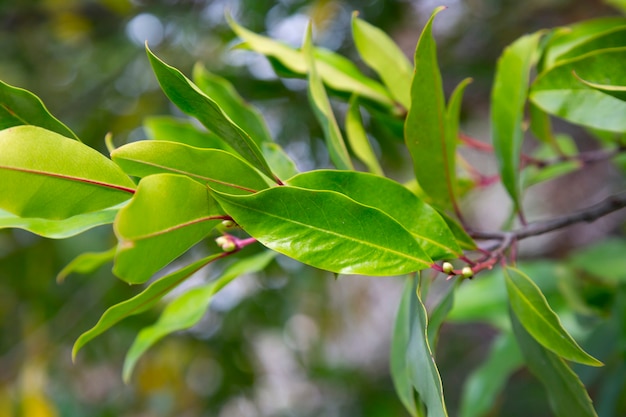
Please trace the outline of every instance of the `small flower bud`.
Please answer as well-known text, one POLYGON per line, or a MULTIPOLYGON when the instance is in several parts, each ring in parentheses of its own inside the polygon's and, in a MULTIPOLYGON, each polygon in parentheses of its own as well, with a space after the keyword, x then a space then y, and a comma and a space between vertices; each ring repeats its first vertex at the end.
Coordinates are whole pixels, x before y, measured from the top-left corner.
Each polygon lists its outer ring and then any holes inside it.
POLYGON ((443 272, 449 274, 453 273, 454 268, 452 264, 448 262, 444 262, 442 265, 443 272))
POLYGON ((467 266, 462 269, 462 273, 463 277, 468 278, 472 278, 474 274, 473 270, 468 266, 467 266))
POLYGON ((226 236, 221 236, 217 238, 216 237, 215 241, 218 246, 225 252, 231 252, 235 250, 237 246, 235 242, 231 239, 226 236))
POLYGON ((233 220, 223 220, 222 223, 221 223, 224 228, 231 228, 237 225, 236 224, 233 220))

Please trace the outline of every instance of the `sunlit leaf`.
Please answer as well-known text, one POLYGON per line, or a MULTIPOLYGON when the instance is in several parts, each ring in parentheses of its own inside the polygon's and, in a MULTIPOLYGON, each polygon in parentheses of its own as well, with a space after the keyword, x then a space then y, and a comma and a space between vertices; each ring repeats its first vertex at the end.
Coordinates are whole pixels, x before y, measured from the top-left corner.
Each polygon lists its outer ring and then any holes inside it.
POLYGON ((134 192, 134 183, 110 160, 93 149, 77 141, 39 127, 31 126, 17 126, 0 131, 0 208, 24 218, 41 218, 58 220, 111 207, 129 199, 134 192))
POLYGON ((396 101, 407 109, 411 106, 410 87, 414 68, 402 51, 390 37, 380 29, 357 17, 358 12, 354 12, 352 16, 352 32, 355 45, 364 62, 375 71, 386 86, 396 101))
POLYGON ((497 402, 497 398, 504 389, 508 379, 517 369, 523 365, 523 357, 512 333, 508 331, 499 335, 493 342, 486 360, 470 374, 463 388, 459 416, 464 417, 481 417, 487 415, 497 402))
POLYGON ((513 311, 526 330, 545 348, 566 359, 592 366, 602 366, 602 363, 585 352, 582 349, 563 327, 558 317, 550 307, 541 291, 533 281, 521 271, 510 267, 505 270, 505 278, 509 301, 513 311))
POLYGON ((626 119, 622 117, 626 110, 626 102, 618 98, 583 83, 581 79, 591 83, 621 86, 626 85, 626 77, 620 69, 626 57, 626 47, 598 51, 571 60, 565 61, 543 73, 535 81, 531 89, 530 98, 534 103, 548 113, 561 117, 573 123, 602 130, 616 132, 626 132, 626 119))
POLYGON ((275 252, 265 251, 238 261, 230 266, 215 280, 207 284, 191 289, 168 304, 155 324, 141 330, 127 353, 122 376, 127 383, 130 379, 134 368, 139 358, 152 346, 168 334, 190 328, 202 318, 206 311, 213 296, 234 279, 243 274, 257 272, 264 269, 275 256, 275 252))
POLYGON ((597 417, 590 398, 584 386, 578 377, 565 362, 562 358, 551 352, 536 341, 519 321, 517 315, 511 311, 510 315, 513 329, 521 351, 530 370, 542 383, 548 395, 550 405, 556 417, 597 417))
MULTIPOLYGON (((333 90, 355 94, 387 106, 393 106, 393 100, 385 88, 377 82, 363 75, 351 61, 331 51, 319 48, 315 48, 314 52, 317 70, 320 77, 327 86, 333 90)), ((283 66, 295 74, 303 76, 309 72, 307 62, 302 52, 283 43, 264 36, 259 35, 239 25, 227 13, 226 18, 233 31, 245 42, 244 46, 273 59, 277 60, 283 66)))
POLYGON ((267 183, 259 173, 246 162, 232 154, 222 150, 197 148, 178 143, 165 141, 139 141, 122 146, 111 153, 112 160, 131 176, 144 177, 160 173, 168 173, 185 175, 203 184, 208 184, 231 193, 248 193, 269 187, 267 183))
POLYGON ((206 127, 220 137, 234 149, 247 161, 270 178, 274 177, 258 146, 250 136, 232 121, 216 102, 205 94, 177 69, 165 63, 157 57, 146 47, 147 53, 153 69, 161 87, 170 100, 175 104, 185 113, 196 118, 206 127))
POLYGON ((28 91, 17 87, 12 86, 0 81, 0 130, 8 128, 13 126, 28 125, 38 126, 57 133, 69 138, 78 139, 78 137, 64 124, 53 116, 47 109, 39 97, 28 91))
POLYGON ((69 263, 58 273, 56 278, 57 282, 62 282, 72 273, 79 273, 84 274, 91 273, 104 264, 113 260, 116 252, 116 247, 102 252, 85 252, 80 254, 69 263))
POLYGON ((97 323, 89 330, 83 333, 76 341, 73 348, 72 355, 74 359, 80 349, 90 341, 127 317, 141 313, 156 305, 164 296, 193 274, 214 260, 224 257, 226 252, 218 254, 212 255, 194 262, 153 282, 145 289, 140 293, 133 297, 120 303, 114 305, 105 311, 97 323))
POLYGON ((134 197, 128 205, 120 210, 114 224, 114 229, 119 242, 113 272, 122 279, 130 283, 143 283, 158 271, 206 236, 223 217, 223 213, 208 191, 206 187, 184 176, 165 174, 156 174, 145 178, 141 181, 134 197))
POLYGON ((405 123, 404 133, 407 146, 412 156, 414 172, 417 180, 422 189, 431 197, 434 204, 447 209, 452 208, 454 201, 453 180, 450 175, 454 157, 454 145, 447 142, 450 138, 446 133, 446 108, 441 76, 437 61, 437 54, 435 42, 432 33, 433 18, 446 7, 440 7, 435 10, 422 32, 415 53, 415 69, 411 89, 411 105, 405 123))
POLYGON ((190 121, 170 116, 151 116, 144 120, 143 127, 147 134, 148 139, 163 141, 169 141, 181 143, 192 146, 202 148, 212 148, 232 151, 231 147, 214 133, 203 130, 190 121))
POLYGON ((299 172, 295 163, 279 144, 272 142, 267 142, 262 144, 262 148, 261 149, 273 172, 280 178, 289 178, 295 175, 299 172))
POLYGON ((585 54, 594 52, 598 50, 612 48, 617 48, 626 46, 626 20, 623 21, 623 26, 614 27, 606 31, 601 32, 570 49, 570 50, 559 57, 559 61, 563 61, 581 56, 585 54))
POLYGON ((77 235, 95 227, 113 223, 119 209, 119 206, 93 212, 77 215, 61 220, 55 220, 39 218, 29 218, 21 217, 0 209, 0 229, 7 228, 19 228, 47 238, 58 239, 63 239, 77 235))
POLYGON ((304 173, 288 180, 288 184, 307 189, 336 191, 348 197, 361 204, 379 209, 399 223, 417 238, 420 245, 429 256, 434 259, 439 259, 452 256, 458 258, 461 254, 461 250, 449 228, 438 213, 403 186, 398 183, 387 178, 369 174, 351 171, 317 170, 304 173))
POLYGON ((414 236, 389 216, 377 209, 360 204, 337 192, 311 190, 288 186, 282 186, 264 190, 252 195, 238 196, 215 193, 216 198, 227 213, 248 233, 269 248, 309 265, 336 273, 372 275, 376 276, 399 275, 429 267, 432 262, 419 245, 414 236))
POLYGON ((312 36, 312 29, 310 24, 308 25, 303 47, 303 52, 309 69, 308 76, 308 95, 311 106, 323 130, 330 158, 337 168, 349 170, 353 168, 347 149, 322 82, 318 75, 313 55, 312 36))
POLYGON ((349 107, 346 116, 345 127, 347 139, 354 154, 366 165, 370 172, 379 175, 384 175, 381 167, 369 141, 362 121, 359 104, 357 96, 352 96, 349 103, 349 107))
POLYGON ((210 72, 202 64, 195 64, 193 71, 193 81, 203 92, 215 102, 230 119, 244 131, 261 147, 262 143, 272 141, 269 132, 261 115, 256 109, 249 104, 245 102, 229 81, 224 78, 210 72))
POLYGON ((520 38, 506 48, 498 61, 495 78, 491 95, 491 125, 494 150, 498 162, 502 183, 514 202, 515 207, 519 210, 521 203, 519 174, 520 166, 520 155, 523 138, 523 121, 525 104, 527 99, 531 70, 535 64, 538 54, 539 42, 543 33, 538 32, 520 38))

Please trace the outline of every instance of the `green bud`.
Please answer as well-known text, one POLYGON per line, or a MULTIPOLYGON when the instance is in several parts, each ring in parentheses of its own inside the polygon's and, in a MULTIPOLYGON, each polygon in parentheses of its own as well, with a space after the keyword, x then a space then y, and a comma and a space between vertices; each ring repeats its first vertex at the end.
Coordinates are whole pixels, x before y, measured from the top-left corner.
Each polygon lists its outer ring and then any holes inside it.
POLYGON ((468 266, 467 266, 462 269, 462 273, 463 277, 468 278, 472 278, 474 274, 473 270, 468 266))
POLYGON ((221 236, 217 238, 216 237, 215 241, 218 246, 224 251, 227 252, 231 252, 235 250, 237 246, 236 245, 234 241, 226 236, 221 236))
POLYGON ((454 268, 452 264, 448 262, 445 262, 442 264, 442 268, 445 273, 449 274, 453 273, 454 268))
POLYGON ((234 221, 230 220, 223 220, 221 224, 222 224, 223 227, 227 228, 231 228, 235 226, 237 224, 234 221))

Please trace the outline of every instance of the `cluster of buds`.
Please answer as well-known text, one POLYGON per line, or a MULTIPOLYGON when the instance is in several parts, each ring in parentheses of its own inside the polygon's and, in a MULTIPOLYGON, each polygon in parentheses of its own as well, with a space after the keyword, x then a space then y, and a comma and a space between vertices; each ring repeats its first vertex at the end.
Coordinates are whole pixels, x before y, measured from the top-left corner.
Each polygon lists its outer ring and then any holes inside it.
MULTIPOLYGON (((441 268, 443 272, 451 276, 454 275, 459 275, 459 273, 455 271, 453 266, 452 264, 448 262, 444 262, 441 268)), ((467 266, 464 266, 460 272, 460 276, 461 275, 465 278, 471 278, 474 276, 474 272, 471 267, 467 266)))

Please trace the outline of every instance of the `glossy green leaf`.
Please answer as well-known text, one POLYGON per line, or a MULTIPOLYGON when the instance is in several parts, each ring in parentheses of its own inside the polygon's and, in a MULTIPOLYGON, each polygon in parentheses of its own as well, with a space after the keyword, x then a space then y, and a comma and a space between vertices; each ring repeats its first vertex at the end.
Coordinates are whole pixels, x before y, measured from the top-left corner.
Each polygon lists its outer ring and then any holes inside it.
POLYGON ((412 103, 406 119, 404 131, 406 144, 412 156, 415 175, 420 186, 431 198, 435 205, 448 209, 453 207, 454 197, 452 179, 450 175, 454 157, 454 144, 448 143, 449 137, 446 133, 446 114, 445 101, 441 77, 437 61, 437 54, 435 42, 432 33, 433 18, 446 7, 440 7, 435 10, 422 32, 415 53, 415 70, 412 82, 411 93, 412 103))
MULTIPOLYGON (((580 82, 593 89, 610 95, 623 101, 626 101, 626 86, 620 85, 605 84, 594 82, 584 79, 578 74, 574 71, 573 74, 580 82)), ((622 84, 625 80, 621 79, 618 81, 622 84)), ((622 77, 615 77, 620 78, 622 77)))
POLYGON ((384 175, 381 167, 369 141, 361 117, 360 108, 357 96, 352 96, 349 103, 349 107, 346 116, 345 125, 346 135, 351 148, 355 155, 366 165, 370 172, 379 175, 384 175))
POLYGON ((326 94, 322 81, 318 75, 313 55, 312 36, 312 29, 309 23, 307 30, 303 46, 303 52, 309 69, 308 76, 308 93, 309 101, 319 123, 323 130, 330 158, 337 168, 347 170, 354 169, 343 138, 335 117, 329 100, 326 94))
POLYGON ((29 125, 38 126, 57 133, 69 138, 78 139, 78 137, 64 124, 52 115, 45 106, 39 97, 28 91, 17 87, 12 86, 0 81, 0 130, 15 126, 24 125, 29 125))
POLYGON ((88 213, 76 215, 62 220, 55 220, 39 218, 29 218, 21 217, 0 209, 0 229, 7 228, 19 228, 47 238, 58 239, 63 239, 71 237, 84 232, 95 227, 113 223, 119 209, 119 207, 115 207, 88 213))
POLYGON ((231 265, 215 280, 207 284, 191 289, 168 304, 156 323, 141 330, 133 343, 126 356, 123 372, 123 378, 127 383, 130 379, 134 368, 139 358, 152 346, 168 334, 189 328, 196 324, 204 315, 213 296, 234 279, 243 274, 257 272, 264 269, 276 255, 270 251, 265 251, 253 256, 245 258, 231 265))
MULTIPOLYGON (((363 75, 351 61, 326 49, 316 48, 314 52, 317 70, 320 77, 327 86, 333 90, 355 94, 387 106, 393 106, 393 100, 386 89, 377 82, 363 75)), ((292 72, 302 76, 308 73, 308 67, 306 59, 302 52, 283 43, 264 36, 259 35, 246 29, 239 25, 227 13, 226 18, 233 31, 245 42, 245 46, 272 59, 277 60, 283 66, 292 72)))
POLYGON ((272 170, 279 178, 289 178, 295 175, 299 172, 295 163, 289 156, 281 146, 273 142, 267 142, 262 144, 262 151, 272 170))
POLYGON ((459 195, 459 183, 456 172, 456 147, 458 142, 461 107, 464 92, 468 84, 472 82, 472 78, 464 78, 457 86, 452 93, 446 110, 445 143, 445 152, 447 157, 445 163, 447 170, 448 186, 452 194, 452 198, 456 201, 459 195))
POLYGON ((587 20, 565 27, 557 28, 546 46, 543 61, 544 61, 543 68, 547 69, 551 67, 563 56, 573 49, 574 49, 603 33, 622 27, 626 26, 626 19, 622 17, 607 17, 603 18, 587 20))
POLYGON ((215 193, 216 198, 227 213, 248 233, 269 248, 309 265, 340 274, 358 274, 378 276, 399 275, 426 268, 432 263, 411 233, 386 214, 377 209, 360 204, 337 192, 310 190, 289 186, 273 187, 248 196, 238 196, 215 193))
POLYGON ((491 95, 491 125, 494 150, 498 162, 502 183, 514 202, 515 207, 519 210, 521 204, 519 172, 520 166, 520 155, 524 132, 523 127, 524 109, 527 98, 531 71, 535 63, 542 33, 538 32, 520 38, 506 48, 498 61, 494 83, 491 95))
POLYGON ((574 59, 565 61, 539 76, 535 81, 531 89, 530 98, 534 103, 548 113, 561 117, 573 123, 601 130, 616 132, 626 132, 626 119, 622 117, 626 109, 626 102, 618 98, 583 83, 581 79, 591 83, 595 83, 620 86, 626 85, 626 77, 620 69, 626 57, 626 47, 599 51, 574 59))
POLYGON ((508 379, 524 362, 520 350, 512 333, 508 331, 499 335, 493 342, 486 360, 470 374, 463 388, 459 413, 460 417, 478 417, 487 416, 496 403, 499 395, 504 389, 508 379))
POLYGON ((185 175, 203 184, 207 184, 230 193, 248 193, 269 187, 267 183, 263 177, 246 162, 232 154, 222 150, 197 148, 178 143, 165 141, 137 141, 121 147, 112 152, 111 157, 124 171, 133 176, 144 177, 159 173, 168 173, 185 175))
POLYGON ((441 259, 447 257, 458 257, 462 254, 455 238, 439 214, 433 208, 429 206, 403 186, 396 182, 386 178, 371 174, 352 171, 318 170, 303 173, 287 181, 290 185, 308 189, 334 191, 344 195, 361 204, 379 209, 396 221, 417 238, 420 245, 432 259, 441 259))
POLYGON ((75 258, 58 273, 56 279, 58 283, 62 282, 72 273, 88 274, 94 271, 101 266, 108 262, 112 261, 116 252, 116 247, 102 252, 86 252, 82 253, 75 258))
POLYGON ((58 220, 111 207, 129 199, 134 192, 134 183, 112 161, 88 146, 54 132, 33 126, 17 126, 0 131, 0 208, 24 218, 41 218, 58 220))
POLYGON ((565 359, 592 366, 602 366, 602 363, 585 352, 582 349, 563 327, 558 317, 550 307, 541 291, 535 283, 521 271, 514 268, 506 268, 505 273, 505 280, 510 304, 515 314, 526 330, 543 346, 565 359))
POLYGON ((154 72, 163 90, 170 100, 185 113, 198 119, 203 125, 223 139, 247 161, 270 178, 274 177, 258 146, 250 136, 231 120, 216 102, 205 94, 193 83, 178 70, 157 58, 146 46, 146 50, 154 72))
MULTIPOLYGON (((443 394, 442 382, 434 358, 434 354, 428 341, 428 321, 426 309, 416 291, 416 285, 412 284, 411 289, 410 310, 411 314, 410 325, 410 338, 406 350, 407 369, 411 381, 421 400, 425 405, 428 411, 428 417, 447 417, 448 415, 443 394)), ((407 291, 408 285, 404 290, 407 291)))
POLYGON ((195 147, 220 149, 232 152, 232 148, 215 134, 205 130, 201 130, 190 121, 170 116, 151 116, 144 120, 143 127, 147 134, 148 139, 163 141, 169 141, 181 143, 195 147))
POLYGON ((113 272, 122 279, 130 283, 142 283, 206 236, 223 217, 223 213, 209 193, 206 187, 184 176, 167 174, 156 174, 145 178, 141 181, 134 197, 128 205, 120 210, 114 224, 114 229, 119 242, 113 272))
POLYGON ((556 417, 597 417, 590 398, 584 386, 578 377, 565 362, 563 359, 542 346, 529 334, 516 315, 511 312, 511 320, 516 339, 525 359, 526 364, 530 370, 542 383, 547 393, 550 405, 556 417))
POLYGON ((411 325, 413 314, 413 304, 412 299, 415 295, 413 283, 414 278, 406 278, 405 287, 396 317, 391 341, 390 354, 390 367, 391 375, 395 388, 397 394, 401 401, 412 417, 418 417, 419 415, 407 361, 407 352, 408 346, 411 336, 411 325))
POLYGON ((139 314, 155 306, 163 297, 196 272, 208 264, 227 255, 226 253, 220 253, 201 259, 190 264, 151 283, 148 287, 134 297, 114 305, 105 311, 97 323, 89 330, 83 333, 76 341, 73 348, 72 355, 74 360, 79 350, 90 341, 124 319, 130 316, 139 314))
POLYGON ((355 45, 361 57, 366 64, 375 71, 388 89, 395 100, 407 109, 411 106, 410 88, 413 71, 413 67, 403 52, 385 32, 378 28, 357 17, 358 12, 354 11, 352 17, 352 32, 355 45))
POLYGON ((201 64, 199 63, 194 66, 192 76, 193 82, 209 97, 216 102, 228 117, 251 137, 260 148, 263 142, 271 142, 272 140, 266 125, 260 113, 251 105, 242 98, 230 82, 226 79, 210 72, 201 64))
POLYGON ((626 45, 626 20, 624 20, 624 25, 616 27, 600 33, 590 38, 583 43, 577 45, 559 57, 559 61, 563 61, 574 58, 603 49, 625 47, 626 45))

